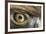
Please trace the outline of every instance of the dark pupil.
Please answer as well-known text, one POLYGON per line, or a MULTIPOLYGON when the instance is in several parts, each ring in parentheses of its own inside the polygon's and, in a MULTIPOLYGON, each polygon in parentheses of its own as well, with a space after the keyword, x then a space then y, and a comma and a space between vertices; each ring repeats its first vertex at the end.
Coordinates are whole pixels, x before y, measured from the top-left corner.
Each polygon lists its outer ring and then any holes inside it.
POLYGON ((20 17, 19 15, 19 19, 22 19, 21 15, 20 17))

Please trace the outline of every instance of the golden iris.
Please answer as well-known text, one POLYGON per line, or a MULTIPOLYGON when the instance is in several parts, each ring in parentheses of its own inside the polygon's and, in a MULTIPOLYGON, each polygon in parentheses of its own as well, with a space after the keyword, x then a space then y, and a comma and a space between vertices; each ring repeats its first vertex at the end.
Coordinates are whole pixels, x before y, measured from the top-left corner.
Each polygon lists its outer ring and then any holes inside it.
POLYGON ((22 23, 24 20, 24 15, 20 14, 16 14, 15 19, 16 17, 16 20, 18 23, 22 23))

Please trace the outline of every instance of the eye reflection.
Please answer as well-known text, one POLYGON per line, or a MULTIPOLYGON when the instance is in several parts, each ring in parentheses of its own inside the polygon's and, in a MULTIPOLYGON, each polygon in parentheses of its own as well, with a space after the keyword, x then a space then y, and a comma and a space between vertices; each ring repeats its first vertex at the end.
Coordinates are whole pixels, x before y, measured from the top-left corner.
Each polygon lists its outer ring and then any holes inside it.
POLYGON ((33 7, 32 6, 21 6, 20 4, 19 6, 17 5, 15 6, 15 5, 11 5, 11 9, 10 10, 11 12, 10 12, 10 19, 11 19, 11 28, 29 28, 30 26, 31 28, 37 28, 37 27, 40 27, 38 26, 37 20, 40 21, 39 17, 40 18, 40 7, 39 6, 38 7, 37 6, 34 8, 34 6, 33 7), (39 8, 39 10, 37 8, 39 8), (36 12, 39 11, 39 12, 36 12), (36 7, 37 7, 37 8, 36 7), (35 8, 36 8, 36 9, 35 8), (36 9, 37 9, 37 10, 36 9))

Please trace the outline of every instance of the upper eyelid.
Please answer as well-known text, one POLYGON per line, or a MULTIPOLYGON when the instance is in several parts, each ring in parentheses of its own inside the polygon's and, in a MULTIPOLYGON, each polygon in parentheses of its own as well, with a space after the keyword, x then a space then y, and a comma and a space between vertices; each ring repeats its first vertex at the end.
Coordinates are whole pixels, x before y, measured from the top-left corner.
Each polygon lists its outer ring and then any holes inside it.
POLYGON ((30 16, 39 16, 39 14, 38 13, 34 11, 30 11, 29 9, 29 11, 16 8, 12 8, 9 10, 16 12, 14 11, 18 11, 18 13, 20 13, 24 14, 25 13, 32 15, 30 16), (19 12, 19 11, 20 11, 21 12, 19 12), (33 14, 34 14, 35 15, 33 15, 33 14))
MULTIPOLYGON (((19 9, 19 10, 17 8, 18 12, 20 10, 23 11, 24 11, 24 13, 22 12, 21 14, 27 14, 31 17, 33 17, 33 16, 30 12, 30 15, 28 11, 19 9)), ((17 14, 15 11, 14 14, 16 13, 17 14)), ((15 9, 15 10, 16 10, 16 9, 15 9)))
POLYGON ((23 14, 24 13, 28 13, 26 12, 31 13, 33 11, 28 12, 30 11, 20 9, 16 8, 13 8, 9 10, 16 12, 16 11, 20 12, 19 11, 23 14))
POLYGON ((32 11, 28 12, 30 11, 20 9, 16 8, 13 8, 10 10, 15 12, 18 11, 18 12, 21 11, 19 12, 23 14, 26 13, 30 13, 30 15, 32 11))

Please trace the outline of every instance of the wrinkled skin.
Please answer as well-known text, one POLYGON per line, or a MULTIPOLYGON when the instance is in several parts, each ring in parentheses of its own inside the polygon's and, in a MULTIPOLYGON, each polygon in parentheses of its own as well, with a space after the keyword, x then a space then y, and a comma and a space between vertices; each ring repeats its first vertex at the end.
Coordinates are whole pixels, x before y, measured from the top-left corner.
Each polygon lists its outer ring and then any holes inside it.
POLYGON ((40 23, 41 15, 41 7, 39 6, 35 6, 23 5, 10 5, 10 24, 11 28, 10 26, 11 29, 18 28, 36 28, 40 27, 40 23), (16 15, 18 14, 22 14, 24 16, 22 17, 21 15, 22 19, 22 20, 20 20, 16 18, 17 16, 16 15), (22 22, 23 18, 25 20, 22 22), (15 17, 15 18, 14 19, 14 17, 15 17), (20 22, 21 22, 21 23, 20 24, 20 22))

